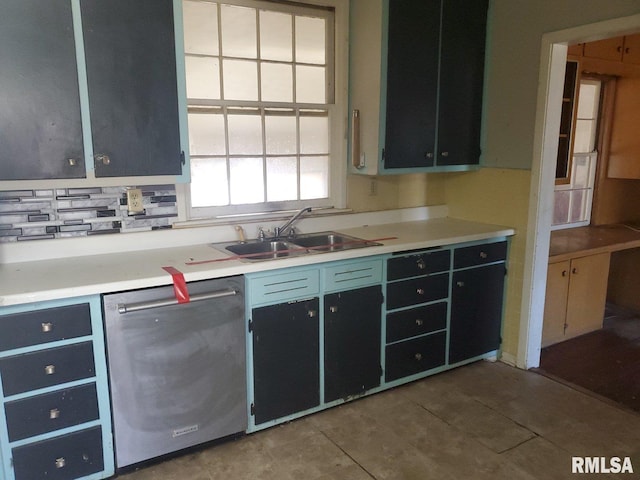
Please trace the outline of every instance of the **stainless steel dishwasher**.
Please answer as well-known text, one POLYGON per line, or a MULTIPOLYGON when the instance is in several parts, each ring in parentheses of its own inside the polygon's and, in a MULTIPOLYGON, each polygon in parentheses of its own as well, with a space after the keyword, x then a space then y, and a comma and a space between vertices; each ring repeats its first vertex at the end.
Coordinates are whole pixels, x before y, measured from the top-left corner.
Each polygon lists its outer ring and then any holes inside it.
POLYGON ((247 426, 244 312, 244 281, 242 276, 188 283, 190 302, 178 304, 172 286, 162 287, 103 295, 103 304, 105 316, 109 373, 112 401, 116 466, 120 468, 205 442, 245 431, 247 426))

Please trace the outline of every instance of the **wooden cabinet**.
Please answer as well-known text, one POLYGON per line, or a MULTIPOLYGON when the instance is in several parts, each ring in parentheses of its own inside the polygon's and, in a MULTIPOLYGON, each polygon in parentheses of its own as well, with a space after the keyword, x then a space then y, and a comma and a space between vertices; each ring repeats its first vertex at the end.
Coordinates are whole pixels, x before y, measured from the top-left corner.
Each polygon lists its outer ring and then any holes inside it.
POLYGON ((635 34, 622 37, 616 37, 590 42, 584 43, 583 52, 584 57, 593 58, 604 60, 620 62, 640 65, 640 34, 635 34))
POLYGON ((0 180, 18 180, 60 178, 83 178, 85 174, 79 92, 71 2, 67 0, 54 0, 43 2, 36 0, 5 0, 0 18, 0 102, 2 109, 0 121, 0 180))
POLYGON ((0 411, 4 412, 4 422, 0 422, 0 477, 18 480, 30 480, 36 478, 54 478, 60 480, 83 478, 106 478, 114 474, 114 465, 103 331, 99 297, 90 297, 65 301, 15 307, 0 308, 0 376, 2 383, 0 411))
POLYGON ((548 270, 542 341, 543 347, 602 328, 606 298, 610 257, 610 253, 601 253, 559 262, 551 263, 548 270))
POLYGON ((182 164, 178 118, 176 58, 174 34, 173 0, 138 0, 134 2, 126 0, 81 0, 82 23, 87 74, 92 138, 96 177, 155 175, 180 175, 182 164))
POLYGON ((352 61, 350 69, 352 107, 359 112, 357 127, 351 129, 358 137, 351 140, 360 148, 352 149, 352 157, 357 156, 352 172, 367 174, 460 170, 478 164, 480 153, 480 129, 487 6, 487 1, 437 0, 388 1, 357 0, 352 3, 352 18, 356 19, 351 30, 352 61), (370 45, 382 43, 382 57, 370 45))
POLYGON ((454 272, 452 278, 449 365, 472 359, 499 349, 501 342, 501 332, 504 289, 506 272, 505 265, 507 250, 507 242, 488 243, 489 244, 458 248, 454 252, 454 272))
POLYGON ((607 174, 608 178, 631 179, 640 179, 640 138, 637 134, 637 126, 640 121, 640 77, 632 77, 628 78, 617 78, 616 83, 616 89, 612 119, 611 136, 609 148, 607 174))

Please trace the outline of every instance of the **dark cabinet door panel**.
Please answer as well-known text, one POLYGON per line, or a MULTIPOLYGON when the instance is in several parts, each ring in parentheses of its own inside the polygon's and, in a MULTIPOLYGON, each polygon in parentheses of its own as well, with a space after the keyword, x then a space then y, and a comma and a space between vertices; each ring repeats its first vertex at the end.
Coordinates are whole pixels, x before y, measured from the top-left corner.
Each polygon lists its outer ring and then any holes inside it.
POLYGON ((94 152, 97 176, 154 175, 172 175, 181 173, 177 93, 177 82, 172 0, 81 0, 82 22, 86 57, 90 110, 94 152), (103 162, 101 156, 108 156, 108 163, 103 162))
POLYGON ((328 402, 353 395, 359 395, 370 389, 380 385, 380 354, 382 293, 380 284, 355 290, 327 295, 324 299, 325 343, 325 401, 328 402))
POLYGON ((319 343, 319 298, 309 300, 263 307, 253 309, 252 315, 254 381, 254 401, 255 423, 258 424, 311 408, 320 404, 319 343))
POLYGON ((0 180, 64 178, 80 178, 85 176, 78 83, 71 4, 68 0, 3 0, 0 22, 0 180))
POLYGON ((391 381, 441 366, 445 364, 446 338, 446 332, 438 333, 390 345, 386 347, 386 361, 385 378, 387 382, 391 381))
POLYGON ((501 326, 505 272, 505 264, 496 264, 462 271, 454 272, 452 286, 449 363, 454 363, 493 351, 499 348, 501 337, 501 326))

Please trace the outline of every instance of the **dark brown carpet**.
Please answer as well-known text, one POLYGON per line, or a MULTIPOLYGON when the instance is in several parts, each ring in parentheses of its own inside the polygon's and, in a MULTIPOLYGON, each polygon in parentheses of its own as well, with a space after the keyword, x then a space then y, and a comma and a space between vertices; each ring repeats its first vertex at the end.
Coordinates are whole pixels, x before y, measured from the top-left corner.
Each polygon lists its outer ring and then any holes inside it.
POLYGON ((603 329, 544 348, 541 354, 540 370, 560 379, 576 385, 640 412, 640 315, 608 304, 603 329))

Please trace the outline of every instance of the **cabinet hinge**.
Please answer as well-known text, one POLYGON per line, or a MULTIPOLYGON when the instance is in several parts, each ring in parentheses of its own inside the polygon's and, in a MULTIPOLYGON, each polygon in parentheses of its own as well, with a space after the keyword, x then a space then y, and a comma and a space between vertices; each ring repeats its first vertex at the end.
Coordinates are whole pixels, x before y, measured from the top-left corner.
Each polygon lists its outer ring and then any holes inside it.
POLYGON ((184 166, 186 164, 185 153, 184 151, 181 151, 180 156, 180 164, 184 166))
POLYGON ((255 416, 255 404, 253 403, 251 403, 250 408, 250 414, 251 416, 255 416))
POLYGON ((253 321, 250 319, 249 318, 248 325, 248 331, 251 333, 253 329, 253 321))

